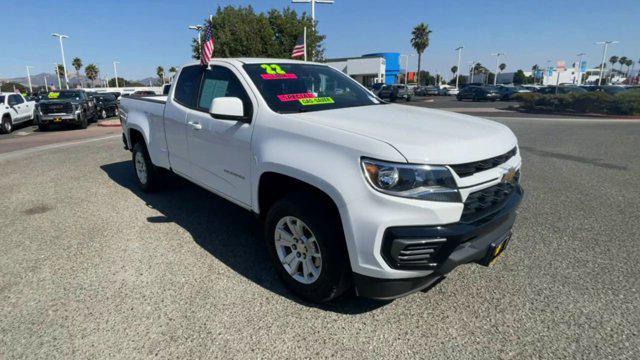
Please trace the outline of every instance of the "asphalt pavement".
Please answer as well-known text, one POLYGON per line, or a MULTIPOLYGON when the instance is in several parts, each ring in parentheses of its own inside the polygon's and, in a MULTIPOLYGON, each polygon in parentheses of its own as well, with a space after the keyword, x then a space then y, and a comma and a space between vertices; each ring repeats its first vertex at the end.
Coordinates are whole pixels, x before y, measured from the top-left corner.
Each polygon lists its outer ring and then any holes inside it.
POLYGON ((0 160, 0 247, 0 358, 301 358, 381 358, 518 359, 541 358, 636 359, 640 357, 640 227, 640 121, 596 121, 510 118, 499 120, 511 128, 519 138, 524 164, 522 182, 526 193, 515 228, 514 238, 503 257, 491 268, 470 265, 459 268, 431 291, 385 303, 347 296, 328 306, 316 306, 298 300, 280 284, 268 260, 255 219, 243 210, 185 181, 175 180, 161 193, 149 195, 136 190, 130 158, 117 137, 59 146, 34 152, 20 151, 0 160))

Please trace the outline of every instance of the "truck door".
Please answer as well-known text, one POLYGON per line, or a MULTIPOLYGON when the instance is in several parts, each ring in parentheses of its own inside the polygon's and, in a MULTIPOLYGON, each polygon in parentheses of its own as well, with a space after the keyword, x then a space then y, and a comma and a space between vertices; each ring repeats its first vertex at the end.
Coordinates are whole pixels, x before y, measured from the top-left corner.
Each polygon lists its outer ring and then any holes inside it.
POLYGON ((198 98, 198 93, 204 69, 202 65, 183 66, 176 83, 176 88, 173 93, 172 98, 167 100, 163 117, 164 129, 171 168, 178 173, 191 177, 191 170, 187 140, 187 117, 188 113, 191 109, 195 109, 198 98))
POLYGON ((187 135, 191 165, 191 174, 196 181, 227 197, 250 207, 251 201, 250 173, 251 167, 251 137, 253 128, 251 123, 234 120, 216 119, 209 114, 209 109, 213 99, 219 97, 236 97, 241 99, 244 105, 245 114, 255 118, 253 102, 238 76, 229 68, 222 66, 213 66, 205 71, 201 85, 196 109, 188 112, 187 125, 188 123, 187 135))
POLYGON ((26 105, 24 101, 20 95, 12 94, 14 95, 9 95, 8 102, 10 109, 11 116, 14 123, 18 123, 23 121, 25 116, 25 109, 24 109, 26 105))

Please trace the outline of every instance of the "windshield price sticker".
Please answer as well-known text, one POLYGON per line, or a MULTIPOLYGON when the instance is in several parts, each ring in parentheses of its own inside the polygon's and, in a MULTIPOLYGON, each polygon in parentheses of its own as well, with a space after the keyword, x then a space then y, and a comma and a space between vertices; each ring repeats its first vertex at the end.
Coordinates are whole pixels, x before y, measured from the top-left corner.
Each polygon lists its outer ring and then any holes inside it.
POLYGON ((51 92, 48 94, 48 98, 51 99, 57 99, 59 97, 60 93, 58 92, 51 92))
POLYGON ((270 65, 266 64, 261 64, 261 68, 265 70, 266 74, 261 74, 261 77, 265 80, 272 80, 293 79, 297 79, 296 75, 292 73, 287 73, 281 69, 279 65, 273 64, 270 65))
POLYGON ((312 105, 329 104, 333 104, 334 100, 330 97, 321 97, 319 98, 299 99, 299 102, 304 106, 312 105))
POLYGON ((297 93, 295 94, 285 94, 277 95, 278 99, 282 102, 288 102, 295 101, 303 99, 309 99, 317 97, 312 93, 297 93))

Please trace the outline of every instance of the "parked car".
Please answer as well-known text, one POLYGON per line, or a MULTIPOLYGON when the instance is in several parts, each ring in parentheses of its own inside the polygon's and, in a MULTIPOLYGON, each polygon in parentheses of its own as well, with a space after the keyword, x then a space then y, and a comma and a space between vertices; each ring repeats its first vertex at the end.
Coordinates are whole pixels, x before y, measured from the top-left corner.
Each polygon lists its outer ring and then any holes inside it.
POLYGON ((144 96, 153 96, 157 95, 154 91, 146 90, 140 90, 133 92, 130 96, 135 96, 139 97, 144 96))
POLYGON ((88 126, 88 122, 97 119, 97 109, 94 101, 88 97, 84 90, 65 90, 61 91, 53 91, 48 93, 46 100, 41 100, 38 104, 36 113, 37 123, 40 130, 45 130, 49 129, 51 125, 73 125, 79 128, 84 129, 88 126))
POLYGON ((411 100, 411 94, 405 85, 399 84, 392 85, 384 85, 380 90, 377 95, 382 99, 388 99, 393 102, 399 99, 403 99, 408 102, 411 100))
POLYGON ((498 88, 498 90, 501 95, 500 99, 505 101, 512 100, 514 95, 516 94, 523 93, 530 93, 531 91, 527 89, 520 86, 506 86, 500 85, 496 87, 498 88))
POLYGON ((584 89, 589 92, 604 92, 608 94, 613 95, 623 92, 624 92, 630 89, 629 87, 619 86, 610 85, 607 85, 603 86, 581 86, 582 89, 584 89))
POLYGON ((456 97, 458 101, 469 99, 475 101, 494 101, 499 100, 502 96, 498 90, 496 86, 467 86, 458 92, 456 97))
POLYGON ((118 116, 118 106, 116 97, 110 93, 97 93, 91 96, 95 101, 97 106, 97 110, 98 116, 102 119, 113 116, 118 116))
POLYGON ((583 93, 587 92, 586 90, 578 86, 571 85, 568 85, 564 86, 548 86, 538 89, 537 92, 543 94, 564 94, 579 93, 583 93), (557 87, 557 92, 556 90, 557 87))
POLYGON ((31 121, 33 121, 35 116, 35 109, 36 105, 35 101, 27 101, 22 94, 5 92, 0 94, 0 133, 7 134, 12 132, 15 125, 31 121))
POLYGON ((457 96, 459 92, 459 89, 454 87, 449 87, 445 89, 445 93, 443 94, 446 96, 457 96))
POLYGON ((132 152, 132 177, 143 192, 158 190, 166 173, 175 173, 253 213, 262 221, 267 249, 276 271, 288 288, 301 297, 316 302, 330 301, 354 286, 356 295, 384 299, 400 297, 432 286, 459 265, 470 263, 490 264, 508 245, 522 191, 518 181, 521 161, 516 138, 508 127, 488 120, 444 111, 381 102, 354 80, 327 65, 276 59, 216 58, 205 67, 196 62, 181 67, 166 99, 122 98, 121 114, 124 146, 132 152))

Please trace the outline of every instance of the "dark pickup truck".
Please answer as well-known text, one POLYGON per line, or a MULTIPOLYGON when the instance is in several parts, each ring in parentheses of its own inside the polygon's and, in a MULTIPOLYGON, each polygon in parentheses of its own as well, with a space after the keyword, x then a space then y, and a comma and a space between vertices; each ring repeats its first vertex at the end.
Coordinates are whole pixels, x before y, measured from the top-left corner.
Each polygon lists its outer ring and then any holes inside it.
POLYGON ((38 102, 37 107, 37 123, 40 130, 46 130, 52 125, 73 125, 83 129, 87 127, 89 121, 94 121, 97 117, 96 104, 94 100, 89 97, 84 90, 66 90, 62 91, 53 91, 48 93, 45 98, 38 102))

